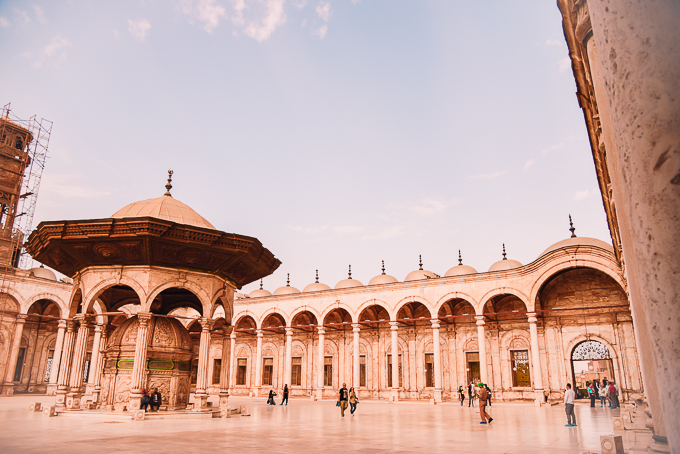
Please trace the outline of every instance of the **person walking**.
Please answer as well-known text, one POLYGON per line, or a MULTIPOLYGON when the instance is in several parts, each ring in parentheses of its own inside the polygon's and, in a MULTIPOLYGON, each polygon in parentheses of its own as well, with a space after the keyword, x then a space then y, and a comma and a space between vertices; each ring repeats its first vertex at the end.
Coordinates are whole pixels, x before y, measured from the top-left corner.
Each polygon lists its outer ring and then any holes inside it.
POLYGON ((595 408, 595 403, 597 395, 597 391, 595 387, 595 383, 593 381, 588 388, 588 391, 590 399, 590 406, 591 408, 595 408))
POLYGON ((615 409, 619 407, 618 402, 618 390, 616 386, 614 381, 610 381, 609 384, 608 394, 609 394, 610 405, 612 409, 615 409))
POLYGON ((339 398, 338 402, 341 410, 341 416, 344 417, 345 410, 347 409, 348 405, 348 391, 344 382, 342 387, 339 391, 339 398))
POLYGON ((489 397, 488 387, 486 387, 484 383, 479 383, 479 403, 480 415, 482 420, 479 424, 487 424, 487 419, 489 424, 494 420, 489 415, 486 411, 486 408, 489 397))
POLYGON ((349 391, 349 404, 351 415, 353 416, 356 410, 357 403, 359 402, 355 391, 353 387, 351 387, 349 391))
POLYGON ((566 427, 573 427, 577 425, 574 411, 575 397, 575 392, 571 389, 571 385, 568 382, 564 397, 565 410, 567 417, 567 422, 566 427))
POLYGON ((599 389, 599 399, 600 397, 601 408, 605 407, 607 403, 607 398, 608 392, 605 385, 601 385, 599 389))
POLYGON ((488 394, 487 398, 487 402, 489 407, 492 406, 491 401, 491 391, 488 385, 486 383, 484 386, 488 394))
POLYGON ((459 395, 460 405, 463 406, 465 398, 465 394, 464 390, 462 386, 459 386, 459 390, 458 391, 459 395))
POLYGON ((284 401, 285 403, 286 407, 288 402, 289 390, 287 384, 284 385, 282 401, 280 405, 284 405, 284 401))
POLYGON ((471 382, 469 386, 468 384, 468 396, 469 402, 468 406, 471 407, 471 405, 474 409, 474 394, 475 392, 474 387, 472 383, 471 382))
POLYGON ((150 397, 150 401, 151 411, 158 411, 160 406, 162 402, 162 396, 160 392, 159 393, 158 388, 154 388, 154 392, 152 393, 150 397))
POLYGON ((274 398, 277 394, 275 393, 273 389, 271 389, 268 396, 267 404, 270 405, 276 405, 274 398))

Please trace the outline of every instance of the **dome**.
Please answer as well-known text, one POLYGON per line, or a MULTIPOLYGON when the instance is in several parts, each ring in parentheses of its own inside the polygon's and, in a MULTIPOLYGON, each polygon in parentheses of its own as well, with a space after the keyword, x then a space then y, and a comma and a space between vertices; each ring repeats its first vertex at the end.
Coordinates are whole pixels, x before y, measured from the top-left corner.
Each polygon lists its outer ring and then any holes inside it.
POLYGON ((489 271, 499 271, 512 269, 517 268, 523 266, 521 263, 515 260, 508 259, 504 259, 494 263, 489 269, 489 271))
POLYGON ((368 285, 375 285, 384 284, 395 283, 399 281, 394 277, 383 273, 374 277, 370 280, 368 285))
POLYGON ((573 246, 592 246, 601 248, 606 250, 614 254, 614 248, 608 243, 601 240, 592 238, 584 237, 572 237, 558 242, 554 244, 541 253, 539 256, 540 257, 548 253, 564 247, 573 246))
POLYGON ((322 283, 316 282, 315 282, 306 286, 303 290, 303 292, 312 292, 317 291, 330 290, 331 288, 327 285, 322 283))
POLYGON ((209 229, 216 230, 213 225, 187 205, 175 199, 167 193, 164 195, 154 199, 150 199, 132 203, 115 212, 111 217, 116 219, 123 218, 146 217, 151 217, 181 224, 209 229))
POLYGON ((267 290, 262 289, 258 289, 249 293, 248 296, 251 298, 263 297, 270 296, 273 294, 267 290))
POLYGON ((342 289, 356 287, 363 286, 363 285, 360 281, 353 279, 350 278, 342 280, 336 284, 335 289, 342 289))
POLYGON ((283 295, 301 293, 297 288, 286 285, 288 286, 281 287, 275 290, 273 294, 274 295, 283 295))
POLYGON ((445 273, 445 277, 449 277, 462 275, 473 274, 477 274, 478 272, 477 270, 470 266, 460 264, 451 268, 445 273))
MULTIPOLYGON (((150 353, 155 349, 159 348, 161 352, 166 353, 173 351, 177 353, 192 355, 192 343, 188 332, 184 326, 175 318, 163 317, 152 317, 148 324, 148 332, 154 334, 148 337, 149 341, 148 345, 150 353)), ((110 349, 129 351, 134 355, 139 325, 138 317, 136 315, 129 318, 113 332, 106 346, 110 349)))
POLYGON ((404 282, 434 278, 437 278, 436 274, 432 272, 427 270, 419 269, 409 273, 404 280, 404 282))
POLYGON ((56 281, 57 280, 56 276, 54 272, 48 269, 43 266, 39 267, 36 267, 29 270, 33 275, 34 277, 39 278, 56 281))

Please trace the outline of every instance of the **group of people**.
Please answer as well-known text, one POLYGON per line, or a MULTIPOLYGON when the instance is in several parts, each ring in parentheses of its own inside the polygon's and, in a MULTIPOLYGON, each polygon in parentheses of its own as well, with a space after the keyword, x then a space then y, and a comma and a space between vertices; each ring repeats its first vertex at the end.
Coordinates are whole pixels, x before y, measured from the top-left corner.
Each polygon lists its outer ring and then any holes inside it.
POLYGON ((152 411, 158 411, 161 405, 162 401, 162 396, 158 389, 159 388, 153 388, 153 393, 149 394, 146 389, 142 389, 142 396, 140 406, 140 410, 144 409, 145 413, 150 405, 152 411))
MULTIPOLYGON (((481 395, 481 390, 484 389, 487 396, 486 401, 489 406, 491 406, 491 390, 486 384, 480 383, 476 386, 473 381, 467 386, 468 406, 473 408, 475 405, 475 399, 479 399, 481 395)), ((461 407, 462 405, 463 407, 466 395, 463 386, 459 386, 458 393, 461 407)))
POLYGON ((356 410, 357 405, 359 402, 357 395, 353 387, 348 390, 344 382, 342 387, 339 391, 339 398, 335 406, 339 406, 341 410, 341 416, 344 417, 345 416, 345 412, 349 404, 349 406, 351 415, 353 416, 356 410))
POLYGON ((613 380, 608 381, 606 377, 602 380, 601 384, 599 380, 595 380, 592 382, 586 382, 586 387, 590 401, 590 407, 594 409, 598 397, 601 403, 600 408, 606 407, 608 402, 608 408, 616 409, 620 407, 619 400, 619 388, 613 380))
MULTIPOLYGON (((287 384, 285 385, 284 385, 282 401, 281 401, 280 405, 284 405, 285 403, 286 407, 288 403, 289 391, 287 384)), ((272 389, 269 393, 267 403, 269 405, 276 405, 274 398, 278 394, 272 389)))

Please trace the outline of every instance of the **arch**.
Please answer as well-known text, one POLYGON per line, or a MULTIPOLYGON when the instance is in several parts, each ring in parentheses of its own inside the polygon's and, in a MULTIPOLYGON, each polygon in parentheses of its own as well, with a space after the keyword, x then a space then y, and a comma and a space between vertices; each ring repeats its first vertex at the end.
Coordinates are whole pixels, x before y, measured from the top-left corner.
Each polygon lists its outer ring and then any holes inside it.
POLYGON ((480 300, 480 304, 475 306, 476 315, 483 315, 484 308, 489 300, 496 296, 504 294, 513 295, 520 299, 524 304, 529 312, 534 310, 534 306, 529 303, 530 300, 528 298, 524 293, 516 289, 509 287, 500 287, 487 292, 480 300))
MULTIPOLYGON (((142 307, 146 299, 146 293, 141 285, 136 281, 126 276, 121 276, 107 279, 98 283, 93 287, 87 293, 82 299, 82 313, 87 313, 93 301, 101 296, 102 293, 110 288, 119 285, 129 286, 136 294, 142 307)), ((75 316, 75 312, 73 306, 74 300, 79 290, 83 296, 84 294, 80 288, 74 290, 70 305, 70 310, 75 316)), ((75 309, 77 311, 77 305, 75 309)))
POLYGON ((405 306, 412 303, 419 303, 427 309, 430 314, 430 318, 433 318, 432 315, 434 313, 432 304, 426 299, 421 297, 415 296, 409 296, 404 298, 403 298, 396 303, 393 310, 393 313, 390 314, 395 320, 398 319, 398 314, 401 309, 405 306))
POLYGON ((353 309, 349 306, 337 300, 336 302, 328 306, 322 313, 318 319, 322 324, 330 312, 336 309, 341 308, 346 310, 350 314, 353 323, 356 323, 358 319, 358 313, 355 313, 353 309))
POLYGON ((296 308, 290 315, 290 320, 291 326, 297 315, 302 313, 305 312, 309 312, 316 317, 317 323, 318 324, 320 323, 321 317, 317 310, 309 306, 303 306, 296 308))
POLYGON ((250 321, 249 325, 250 324, 252 324, 252 329, 257 329, 258 325, 257 326, 257 321, 254 315, 248 311, 240 313, 239 313, 237 317, 235 318, 236 322, 232 325, 237 329, 242 329, 244 328, 239 328, 239 324, 240 326, 244 321, 249 319, 250 321))
POLYGON ((22 313, 27 314, 31 307, 34 303, 40 300, 46 300, 50 301, 54 303, 58 306, 60 315, 59 313, 60 318, 64 318, 64 315, 67 311, 68 307, 61 297, 52 293, 44 293, 36 294, 28 299, 24 304, 22 308, 22 313))
POLYGON ((269 309, 260 316, 257 320, 257 328, 262 329, 265 321, 269 317, 275 314, 279 316, 283 319, 284 323, 284 327, 290 326, 290 321, 284 312, 277 308, 278 307, 274 307, 269 309))
POLYGON ((613 343, 601 336, 593 334, 579 334, 569 341, 567 345, 566 352, 568 352, 568 360, 571 360, 574 349, 580 344, 586 341, 596 341, 602 344, 607 348, 612 360, 617 358, 617 352, 613 343))
POLYGON ((143 310, 148 311, 156 297, 165 290, 173 288, 182 289, 186 290, 194 294, 200 302, 203 310, 203 314, 211 314, 211 299, 204 289, 191 281, 184 280, 177 282, 177 281, 162 283, 149 292, 148 296, 142 305, 143 310))
POLYGON ((473 309, 477 307, 478 303, 474 298, 469 295, 465 293, 457 291, 448 293, 439 299, 435 305, 433 313, 438 314, 444 304, 452 300, 456 299, 460 299, 468 302, 473 308, 473 309))
MULTIPOLYGON (((6 286, 0 293, 0 295, 5 295, 9 298, 6 301, 11 304, 12 303, 14 304, 17 314, 22 313, 22 306, 20 302, 23 300, 23 297, 13 289, 6 286)), ((6 303, 0 299, 0 308, 4 307, 6 303)))
POLYGON ((625 295, 628 295, 627 288, 618 270, 618 266, 614 269, 594 261, 586 259, 575 260, 570 256, 565 258, 560 262, 555 264, 543 272, 533 283, 531 287, 529 301, 533 302, 531 306, 527 305, 532 311, 536 308, 535 303, 541 290, 545 283, 555 277, 561 272, 569 269, 588 268, 602 272, 614 280, 618 284, 625 295))
POLYGON ((408 319, 416 321, 426 321, 429 323, 433 318, 432 312, 430 307, 417 299, 413 301, 408 301, 402 300, 401 304, 395 307, 395 320, 408 318, 408 319), (408 312, 409 317, 400 316, 401 311, 408 312), (416 315, 420 314, 420 316, 416 315))
POLYGON ((375 299, 370 300, 366 301, 359 306, 356 310, 356 318, 355 323, 359 322, 362 312, 368 308, 372 306, 378 306, 383 308, 387 313, 389 317, 389 320, 385 320, 386 322, 390 320, 394 320, 396 313, 394 313, 390 310, 389 305, 385 302, 381 300, 375 299))
MULTIPOLYGON (((622 390, 626 388, 627 377, 617 354, 616 346, 600 336, 590 335, 578 335, 568 345, 568 358, 566 358, 571 370, 573 387, 576 389, 578 386, 576 369, 574 367, 574 363, 588 361, 588 359, 576 360, 573 358, 574 352, 578 346, 586 342, 594 341, 602 345, 606 348, 609 358, 592 358, 591 361, 597 360, 599 365, 601 360, 610 367, 607 367, 608 371, 602 378, 606 377, 611 381, 619 383, 622 390), (609 374, 610 371, 613 375, 609 374)), ((581 377, 586 379, 588 377, 581 377)))

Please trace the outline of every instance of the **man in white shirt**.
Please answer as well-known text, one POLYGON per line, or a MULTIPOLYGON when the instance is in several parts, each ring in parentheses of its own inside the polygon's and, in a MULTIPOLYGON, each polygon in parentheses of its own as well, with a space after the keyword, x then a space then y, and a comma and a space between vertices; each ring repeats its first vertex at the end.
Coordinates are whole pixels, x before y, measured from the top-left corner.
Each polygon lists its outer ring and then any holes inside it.
POLYGON ((575 397, 575 392, 571 388, 571 384, 567 384, 567 388, 565 392, 564 398, 565 410, 567 417, 567 422, 566 427, 572 427, 576 426, 576 420, 574 411, 575 397))

